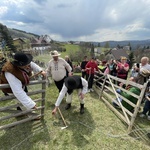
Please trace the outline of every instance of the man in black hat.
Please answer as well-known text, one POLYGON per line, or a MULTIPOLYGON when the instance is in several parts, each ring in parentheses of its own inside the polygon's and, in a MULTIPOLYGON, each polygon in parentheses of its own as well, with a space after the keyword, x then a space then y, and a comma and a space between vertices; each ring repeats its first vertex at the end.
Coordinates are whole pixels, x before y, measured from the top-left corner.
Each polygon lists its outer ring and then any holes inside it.
POLYGON ((55 114, 60 104, 66 93, 67 93, 67 97, 66 100, 67 104, 65 108, 66 110, 70 108, 71 106, 72 98, 72 94, 74 89, 78 89, 78 95, 80 103, 80 114, 83 114, 84 112, 84 97, 87 92, 88 84, 88 82, 83 78, 77 75, 72 75, 74 76, 70 76, 65 79, 64 82, 62 89, 59 94, 59 95, 55 104, 55 107, 53 111, 52 110, 52 114, 55 114))
POLYGON ((1 90, 5 93, 13 93, 18 100, 22 103, 22 105, 28 109, 36 109, 36 104, 26 93, 24 89, 29 82, 30 76, 32 75, 32 71, 35 72, 42 72, 40 73, 44 76, 46 76, 46 74, 38 65, 33 62, 32 61, 32 55, 26 54, 25 54, 22 52, 16 52, 12 61, 8 61, 4 64, 0 78, 0 84, 9 84, 10 86, 10 88, 5 88, 1 90))

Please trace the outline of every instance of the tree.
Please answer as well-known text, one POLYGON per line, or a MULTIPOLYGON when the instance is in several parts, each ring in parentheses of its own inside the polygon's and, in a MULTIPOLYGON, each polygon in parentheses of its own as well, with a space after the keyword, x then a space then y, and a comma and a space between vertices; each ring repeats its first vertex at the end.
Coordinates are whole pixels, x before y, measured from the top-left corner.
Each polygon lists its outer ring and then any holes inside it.
POLYGON ((72 44, 74 44, 74 42, 72 41, 68 41, 72 44))
POLYGON ((1 37, 3 41, 5 41, 6 44, 5 45, 4 50, 6 51, 15 52, 16 50, 15 46, 14 46, 12 37, 9 35, 9 32, 6 26, 3 26, 1 23, 0 25, 0 32, 2 37, 1 37))
POLYGON ((104 46, 105 48, 109 48, 110 46, 109 47, 109 42, 106 42, 104 46))
POLYGON ((130 46, 130 52, 132 50, 130 42, 128 44, 129 48, 130 46))
POLYGON ((94 56, 94 44, 91 44, 91 56, 94 56))
POLYGON ((78 62, 78 63, 82 61, 85 55, 88 56, 89 56, 90 44, 89 42, 84 42, 80 43, 80 45, 79 50, 75 51, 71 51, 69 54, 70 59, 74 61, 74 62, 78 62))
POLYGON ((26 44, 26 48, 30 49, 31 46, 30 41, 28 38, 25 42, 26 44))
POLYGON ((98 43, 98 47, 101 47, 101 45, 102 44, 98 43))
POLYGON ((119 49, 122 47, 118 44, 117 47, 119 49))
POLYGON ((130 65, 129 63, 130 66, 130 70, 131 68, 132 67, 135 60, 134 61, 134 56, 133 52, 130 52, 129 57, 130 65))

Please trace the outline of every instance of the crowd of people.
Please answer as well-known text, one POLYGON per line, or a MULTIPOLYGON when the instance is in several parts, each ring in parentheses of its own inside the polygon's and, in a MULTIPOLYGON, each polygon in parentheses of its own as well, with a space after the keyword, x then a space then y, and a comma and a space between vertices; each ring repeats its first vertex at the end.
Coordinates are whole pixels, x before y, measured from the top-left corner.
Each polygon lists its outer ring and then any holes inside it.
MULTIPOLYGON (((4 84, 8 83, 10 86, 10 88, 5 88, 2 90, 5 95, 9 95, 9 93, 13 93, 16 97, 19 102, 27 109, 36 109, 36 104, 27 94, 27 90, 26 85, 29 84, 29 79, 33 72, 40 72, 46 79, 50 76, 54 81, 59 93, 55 104, 55 108, 52 110, 52 114, 56 114, 57 110, 63 99, 66 95, 66 105, 65 109, 67 110, 71 108, 72 99, 72 95, 74 90, 78 90, 78 96, 80 104, 80 114, 84 114, 84 100, 85 94, 89 92, 93 92, 93 87, 92 89, 95 73, 98 72, 105 74, 103 75, 109 74, 118 78, 124 79, 126 80, 129 76, 129 64, 126 57, 122 56, 119 60, 114 60, 112 59, 107 61, 105 60, 100 61, 94 57, 89 58, 86 56, 84 56, 82 61, 79 66, 81 69, 81 75, 73 75, 74 68, 72 62, 68 55, 64 59, 59 56, 62 55, 55 50, 51 52, 52 59, 48 62, 48 66, 45 71, 42 68, 32 61, 33 57, 29 54, 26 54, 22 52, 16 52, 11 61, 9 59, 2 68, 0 79, 0 84, 4 84)), ((142 57, 140 63, 136 63, 132 69, 130 75, 132 81, 137 83, 142 84, 148 80, 150 73, 150 66, 148 57, 142 57)), ((149 99, 150 95, 148 90, 146 97, 147 100, 144 107, 141 117, 145 117, 147 113, 150 120, 150 103, 149 99)), ((131 111, 133 111, 133 107, 131 107, 126 103, 122 100, 124 106, 131 111)), ((130 87, 129 89, 133 91, 138 91, 138 95, 141 89, 130 87)), ((119 82, 114 84, 120 85, 124 88, 128 88, 127 87, 119 82)), ((124 97, 129 96, 125 93, 121 93, 124 97)), ((138 102, 135 99, 130 101, 134 103, 138 102)), ((16 108, 21 110, 23 108, 16 108)), ((98 86, 100 86, 97 82, 98 86)), ((131 99, 133 98, 128 98, 131 99)))
MULTIPOLYGON (((105 74, 103 75, 109 74, 118 78, 122 79, 127 80, 127 79, 131 81, 142 85, 146 82, 149 81, 150 73, 150 69, 149 58, 145 56, 140 59, 142 60, 138 63, 135 63, 131 69, 131 72, 129 67, 130 65, 128 60, 126 57, 122 56, 119 60, 113 60, 113 59, 106 61, 107 60, 100 61, 94 58, 90 58, 92 59, 88 61, 85 58, 82 63, 81 61, 81 66, 82 74, 82 76, 84 71, 84 76, 88 82, 88 92, 92 92, 93 91, 92 87, 95 71, 102 72, 97 74, 100 78, 102 75, 101 73, 105 74), (86 60, 86 64, 85 65, 85 60, 86 60), (91 64, 90 66, 89 68, 89 64, 91 64), (92 61, 92 65, 91 63, 92 61), (84 63, 84 67, 83 65, 84 63)), ((147 86, 146 95, 145 93, 145 98, 143 98, 142 102, 144 105, 143 111, 140 115, 140 117, 146 117, 147 115, 147 119, 150 120, 150 82, 147 86)), ((126 85, 120 82, 115 83, 115 80, 114 83, 121 87, 137 95, 139 95, 141 91, 142 90, 138 88, 140 87, 130 86, 132 85, 126 85)), ((117 92, 124 97, 129 100, 134 104, 136 104, 138 100, 138 99, 134 97, 130 94, 128 92, 124 92, 119 89, 118 88, 117 92)), ((123 100, 124 99, 119 98, 119 100, 125 108, 132 112, 134 111, 134 109, 130 104, 123 100)), ((102 80, 98 80, 98 82, 96 82, 97 86, 102 86, 98 83, 100 82, 104 82, 102 80)), ((115 102, 111 103, 115 106, 117 106, 117 104, 115 102)))
MULTIPOLYGON (((146 91, 145 96, 142 101, 143 105, 144 103, 143 112, 138 116, 142 117, 142 118, 147 116, 147 119, 150 120, 150 84, 149 80, 150 74, 150 69, 149 58, 147 57, 143 57, 142 56, 141 61, 142 62, 134 64, 133 68, 132 68, 129 76, 129 80, 136 83, 143 85, 144 83, 148 82, 147 88, 146 91)), ((118 89, 115 91, 125 98, 129 100, 134 104, 137 104, 138 99, 130 94, 126 92, 122 91, 119 89, 118 89)), ((128 85, 127 84, 124 88, 129 91, 137 95, 140 95, 141 89, 139 87, 128 85)), ((122 99, 120 98, 118 98, 118 102, 119 100, 125 108, 132 112, 134 111, 134 107, 133 107, 128 103, 122 99)), ((113 101, 113 105, 116 107, 118 107, 118 103, 117 105, 115 101, 117 100, 113 101)), ((123 84, 121 83, 119 83, 119 86, 123 86, 123 84)))

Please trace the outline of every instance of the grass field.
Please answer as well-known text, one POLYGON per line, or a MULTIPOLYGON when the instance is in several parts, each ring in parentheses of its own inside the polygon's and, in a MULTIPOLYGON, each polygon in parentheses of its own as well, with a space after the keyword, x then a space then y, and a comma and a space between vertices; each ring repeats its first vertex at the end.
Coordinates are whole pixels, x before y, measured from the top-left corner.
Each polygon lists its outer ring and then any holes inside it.
POLYGON ((81 48, 77 45, 69 44, 67 44, 62 47, 66 48, 66 52, 63 52, 61 56, 64 58, 66 54, 67 55, 71 53, 74 53, 76 51, 80 49, 81 48))
MULTIPOLYGON (((61 53, 61 57, 64 58, 66 57, 64 56, 71 54, 69 53, 73 53, 79 49, 79 46, 77 45, 71 45, 67 44, 62 46, 64 48, 66 48, 66 51, 61 53)), ((39 60, 43 62, 47 63, 51 58, 50 54, 44 54, 42 55, 41 55, 34 57, 34 59, 39 60)))
MULTIPOLYGON (((62 130, 61 127, 65 127, 64 126, 63 122, 58 112, 55 117, 51 114, 56 100, 58 95, 58 91, 52 80, 50 87, 47 87, 46 92, 46 104, 44 121, 32 121, 4 130, 0 130, 0 150, 149 150, 149 142, 141 140, 142 138, 148 136, 145 134, 139 136, 137 135, 131 135, 133 136, 127 134, 127 127, 110 109, 106 107, 102 100, 100 100, 98 96, 95 92, 91 93, 87 93, 85 99, 85 113, 82 115, 80 115, 79 110, 79 103, 76 91, 74 91, 72 106, 70 110, 65 110, 65 98, 62 102, 60 108, 68 126, 67 128, 62 130)), ((141 131, 143 130, 147 132, 150 132, 149 126, 150 122, 145 119, 137 118, 136 122, 139 126, 141 131)), ((45 55, 46 56, 38 56, 45 61, 49 60, 49 56, 45 55)))
MULTIPOLYGON (((65 127, 59 113, 54 117, 51 113, 54 107, 54 104, 58 95, 58 92, 53 82, 50 87, 47 87, 46 96, 46 101, 45 118, 43 122, 39 121, 33 121, 10 128, 9 129, 0 131, 0 150, 50 150, 48 149, 55 150, 95 150, 99 149, 108 150, 119 150, 117 149, 126 150, 126 149, 133 150, 148 150, 150 146, 143 141, 138 139, 140 137, 134 137, 127 135, 127 126, 123 124, 121 120, 113 113, 110 111, 102 101, 98 99, 98 96, 95 92, 86 94, 85 113, 82 115, 80 115, 79 110, 79 103, 77 98, 76 91, 74 91, 72 107, 71 109, 66 111, 64 108, 65 106, 65 101, 64 99, 60 107, 60 108, 68 126, 67 128, 62 130, 61 127, 65 127)), ((143 124, 143 128, 148 127, 148 122, 143 123, 144 120, 142 119, 140 124, 143 124)))

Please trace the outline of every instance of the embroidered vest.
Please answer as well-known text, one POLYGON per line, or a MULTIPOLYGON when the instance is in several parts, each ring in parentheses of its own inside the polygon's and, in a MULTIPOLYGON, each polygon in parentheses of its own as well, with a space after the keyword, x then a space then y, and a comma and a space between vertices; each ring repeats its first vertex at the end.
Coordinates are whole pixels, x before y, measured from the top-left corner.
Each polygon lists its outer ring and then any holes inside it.
MULTIPOLYGON (((8 82, 5 76, 5 72, 8 72, 12 74, 21 81, 23 86, 29 84, 29 78, 32 74, 31 75, 31 70, 30 72, 26 72, 26 71, 21 69, 16 66, 12 65, 11 62, 7 61, 9 62, 6 62, 2 69, 2 71, 0 77, 0 84, 8 84, 8 82)), ((5 93, 12 93, 12 92, 11 88, 6 88, 1 90, 5 93)))

